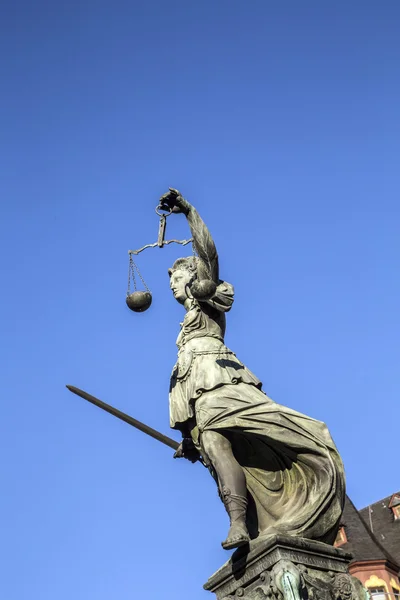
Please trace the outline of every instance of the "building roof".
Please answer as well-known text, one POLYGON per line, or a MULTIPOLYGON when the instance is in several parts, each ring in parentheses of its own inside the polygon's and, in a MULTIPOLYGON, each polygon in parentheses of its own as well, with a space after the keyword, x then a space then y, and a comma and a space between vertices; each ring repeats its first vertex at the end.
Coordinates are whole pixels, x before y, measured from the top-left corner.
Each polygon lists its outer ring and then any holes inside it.
POLYGON ((372 531, 375 537, 378 541, 393 558, 399 566, 400 564, 400 519, 395 519, 391 506, 399 506, 400 502, 400 492, 398 492, 364 508, 359 511, 368 528, 372 531))
POLYGON ((347 495, 341 522, 345 528, 346 536, 348 541, 340 547, 354 555, 354 561, 379 560, 384 560, 388 561, 398 568, 400 561, 396 560, 376 536, 369 528, 362 515, 362 511, 358 511, 347 495))

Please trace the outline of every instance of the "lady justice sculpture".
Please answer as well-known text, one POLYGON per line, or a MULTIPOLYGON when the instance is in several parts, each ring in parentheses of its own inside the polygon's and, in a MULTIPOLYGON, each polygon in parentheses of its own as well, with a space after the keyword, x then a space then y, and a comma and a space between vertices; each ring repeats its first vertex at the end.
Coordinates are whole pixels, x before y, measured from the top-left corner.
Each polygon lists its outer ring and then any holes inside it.
POLYGON ((185 245, 191 241, 196 255, 176 260, 169 271, 171 292, 186 311, 177 341, 178 358, 171 377, 169 397, 171 427, 181 432, 183 440, 180 444, 74 386, 67 386, 70 390, 176 450, 174 457, 186 458, 193 462, 200 460, 206 465, 217 484, 220 497, 229 516, 230 527, 222 548, 233 549, 273 534, 284 534, 333 544, 339 527, 345 496, 344 470, 340 456, 325 424, 274 402, 262 390, 262 383, 236 356, 224 343, 226 316, 234 304, 233 286, 220 278, 217 249, 208 229, 196 210, 177 190, 171 188, 161 199, 157 211, 160 217, 158 242, 130 252, 130 265, 127 304, 134 311, 141 312, 151 305, 150 291, 137 291, 135 270, 142 279, 132 257, 148 247, 163 246, 177 240, 165 241, 166 216, 180 212, 186 216, 193 239, 177 242, 185 245), (129 293, 131 277, 136 291, 129 293))
POLYGON ((219 493, 230 519, 230 528, 222 548, 231 549, 246 544, 253 538, 279 533, 333 543, 336 536, 344 504, 345 486, 343 465, 335 445, 325 424, 276 403, 262 392, 262 383, 225 345, 226 313, 232 308, 234 297, 233 286, 220 279, 217 249, 209 231, 196 210, 178 191, 171 189, 161 197, 160 207, 173 213, 182 213, 186 216, 193 238, 193 246, 197 256, 178 259, 169 271, 171 292, 186 311, 177 341, 178 359, 172 373, 169 398, 171 427, 180 431, 184 439, 174 455, 194 461, 201 457, 218 485, 219 493))

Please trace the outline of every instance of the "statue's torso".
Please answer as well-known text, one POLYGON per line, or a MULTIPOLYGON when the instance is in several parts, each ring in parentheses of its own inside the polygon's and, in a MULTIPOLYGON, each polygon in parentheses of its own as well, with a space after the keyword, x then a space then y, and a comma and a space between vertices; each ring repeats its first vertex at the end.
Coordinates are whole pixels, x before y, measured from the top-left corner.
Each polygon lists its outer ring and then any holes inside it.
POLYGON ((261 388, 261 382, 238 360, 236 356, 224 343, 224 336, 226 323, 225 314, 216 310, 193 301, 193 304, 186 313, 177 341, 178 351, 178 360, 174 367, 171 378, 170 395, 170 407, 171 427, 179 427, 178 423, 184 423, 194 417, 194 402, 204 393, 226 385, 233 385, 240 382, 251 384, 261 388))
POLYGON ((195 339, 205 348, 209 342, 211 346, 214 340, 218 340, 223 344, 226 325, 226 319, 225 314, 205 305, 201 306, 198 302, 193 300, 192 305, 186 313, 183 321, 181 324, 181 329, 176 342, 180 351, 187 344, 193 345, 191 340, 195 339), (204 341, 200 342, 201 338, 204 341))

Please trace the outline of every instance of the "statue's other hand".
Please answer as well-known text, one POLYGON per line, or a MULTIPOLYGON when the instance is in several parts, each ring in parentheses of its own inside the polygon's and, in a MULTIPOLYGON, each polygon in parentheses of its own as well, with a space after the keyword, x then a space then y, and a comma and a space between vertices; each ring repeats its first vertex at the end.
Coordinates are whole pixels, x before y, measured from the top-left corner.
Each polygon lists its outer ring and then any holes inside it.
POLYGON ((160 205, 162 209, 166 210, 170 210, 174 213, 178 213, 185 212, 184 208, 186 203, 179 191, 173 188, 169 188, 169 191, 163 195, 160 199, 160 205))
POLYGON ((200 459, 200 456, 191 439, 192 438, 184 438, 180 444, 173 457, 176 458, 185 458, 191 462, 194 463, 200 459))

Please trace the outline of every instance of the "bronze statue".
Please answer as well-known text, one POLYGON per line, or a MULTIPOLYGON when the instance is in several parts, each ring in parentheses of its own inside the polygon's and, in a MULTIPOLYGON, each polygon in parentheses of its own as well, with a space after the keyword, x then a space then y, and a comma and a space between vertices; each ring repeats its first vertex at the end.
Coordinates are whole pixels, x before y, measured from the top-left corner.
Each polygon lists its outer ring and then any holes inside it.
POLYGON ((182 433, 183 439, 174 457, 185 457, 193 462, 201 458, 217 483, 220 496, 230 517, 230 528, 226 539, 221 545, 226 549, 235 548, 248 543, 251 539, 276 533, 280 533, 332 543, 336 536, 343 507, 345 490, 344 471, 339 454, 325 424, 276 403, 262 392, 262 383, 225 345, 226 313, 232 308, 234 297, 233 286, 220 279, 217 249, 208 229, 193 206, 177 190, 171 189, 161 197, 160 207, 164 210, 185 215, 192 233, 194 249, 197 255, 177 260, 169 271, 171 289, 176 300, 185 307, 186 312, 177 341, 178 359, 172 373, 170 388, 170 426, 182 433))
POLYGON ((220 496, 230 517, 230 529, 222 547, 232 549, 273 534, 284 534, 333 544, 337 533, 344 504, 345 491, 344 470, 339 454, 325 424, 276 403, 262 391, 262 383, 225 345, 226 314, 232 307, 235 295, 232 285, 220 279, 217 250, 209 231, 194 207, 177 190, 171 189, 162 196, 156 211, 160 217, 158 240, 139 249, 129 251, 129 275, 126 303, 135 312, 147 311, 153 298, 132 257, 145 249, 175 243, 185 245, 192 241, 195 255, 177 260, 169 271, 171 288, 175 298, 187 310, 177 339, 178 359, 172 373, 169 393, 171 428, 181 431, 183 439, 180 444, 74 386, 66 386, 74 393, 174 449, 176 458, 183 457, 193 462, 199 460, 206 465, 217 484, 220 496), (182 213, 187 217, 193 240, 165 240, 166 217, 174 213, 182 213), (136 274, 141 279, 146 291, 137 291, 136 274), (135 292, 131 293, 130 284, 132 279, 135 292))

